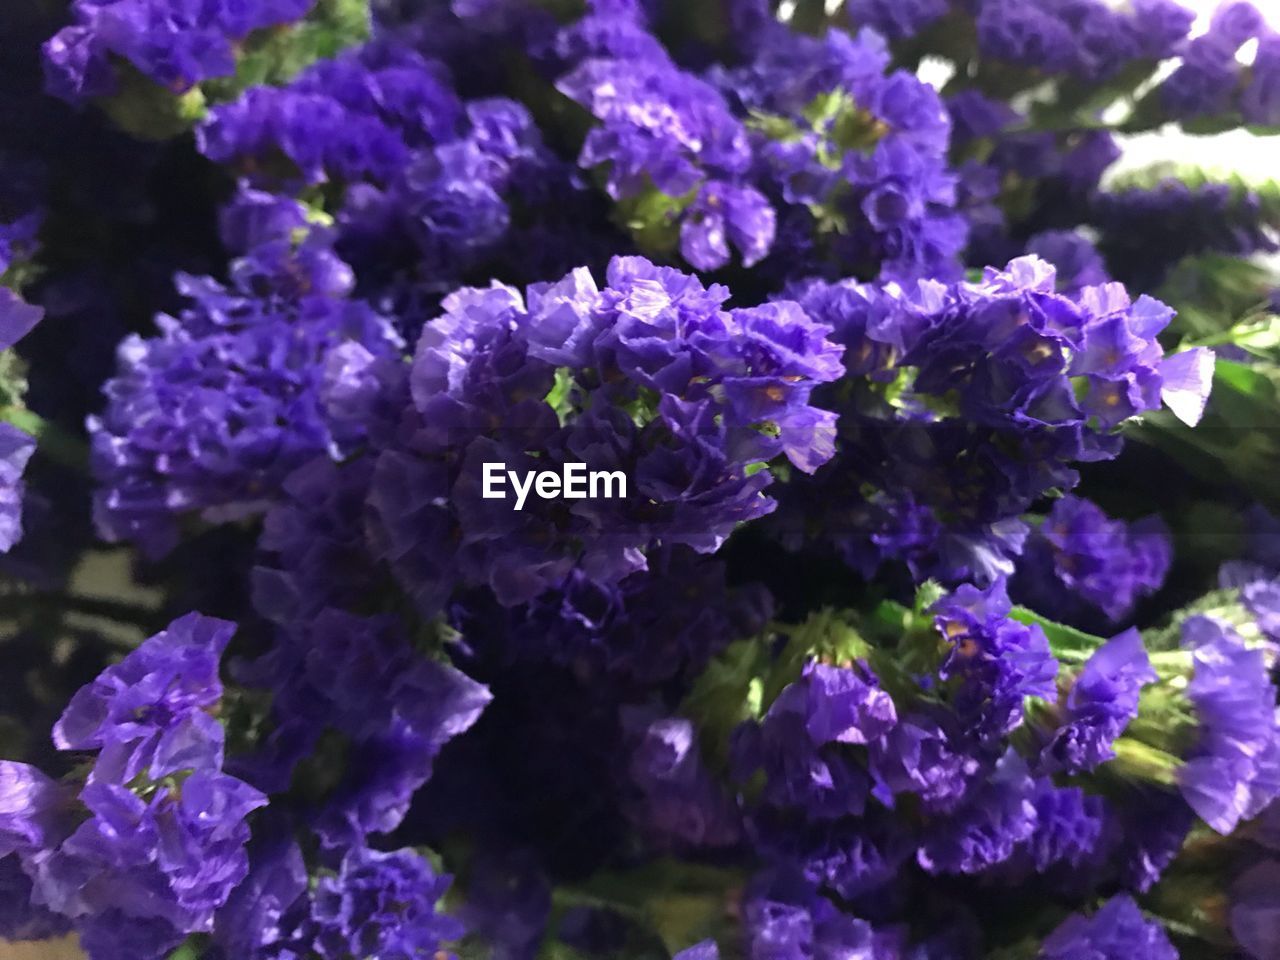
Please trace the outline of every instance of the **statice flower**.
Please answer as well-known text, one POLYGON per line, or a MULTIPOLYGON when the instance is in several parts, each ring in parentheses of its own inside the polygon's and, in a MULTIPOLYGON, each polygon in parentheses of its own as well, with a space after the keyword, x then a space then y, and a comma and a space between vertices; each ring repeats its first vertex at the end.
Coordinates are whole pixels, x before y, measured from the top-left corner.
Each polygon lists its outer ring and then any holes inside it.
POLYGON ((465 122, 464 109, 442 64, 392 44, 370 44, 310 67, 284 88, 251 87, 237 101, 214 108, 197 133, 199 148, 213 161, 247 167, 252 177, 264 184, 299 182, 388 180, 408 164, 413 150, 456 140, 465 122), (283 154, 289 165, 283 169, 268 162, 272 153, 283 154))
POLYGON ((239 168, 255 185, 298 195, 316 184, 326 183, 336 224, 338 249, 355 267, 361 286, 389 298, 400 287, 439 295, 455 286, 457 277, 510 245, 512 255, 527 256, 537 229, 557 233, 540 241, 554 250, 574 248, 567 230, 557 232, 557 207, 565 206, 576 216, 577 192, 567 181, 567 166, 550 155, 527 109, 511 99, 495 97, 464 102, 454 89, 451 73, 442 62, 426 57, 404 45, 389 40, 372 42, 308 69, 285 87, 251 87, 239 100, 214 108, 197 132, 199 149, 213 160, 239 168), (516 230, 514 207, 540 210, 541 226, 516 230))
POLYGON ((893 807, 896 794, 907 793, 917 795, 925 810, 932 812, 952 810, 965 796, 973 779, 985 769, 983 760, 968 751, 969 745, 956 718, 950 714, 905 713, 892 729, 870 744, 869 770, 875 782, 874 794, 884 805, 893 807))
POLYGON ((888 560, 904 561, 915 577, 984 583, 1010 572, 1028 531, 1019 517, 1052 489, 1070 489, 1078 481, 1073 462, 1110 459, 1120 451, 1116 426, 1164 403, 1191 422, 1198 420, 1210 383, 1202 374, 1210 352, 1201 349, 1166 358, 1156 336, 1172 318, 1172 311, 1146 295, 1132 301, 1118 283, 1084 289, 1076 299, 1056 293, 1054 268, 1032 256, 1013 260, 1003 272, 988 268, 981 283, 944 285, 926 280, 914 286, 809 283, 792 291, 807 312, 834 328, 834 338, 846 347, 845 366, 862 380, 846 381, 841 398, 825 400, 841 412, 833 465, 787 486, 776 526, 785 543, 798 545, 814 535, 834 545, 850 564, 869 573, 888 560), (810 505, 823 503, 823 520, 815 525, 806 519, 810 505))
POLYGON ((425 610, 436 610, 456 584, 489 584, 503 604, 519 604, 560 583, 577 565, 601 582, 614 582, 645 565, 643 550, 659 539, 711 553, 737 524, 761 516, 774 507, 763 491, 773 479, 769 470, 752 466, 783 456, 802 471, 812 471, 830 455, 831 415, 807 403, 815 384, 835 379, 842 370, 826 332, 792 302, 724 311, 728 290, 638 258, 614 258, 602 290, 584 268, 555 283, 531 286, 525 297, 505 286, 462 290, 445 299, 445 314, 423 330, 408 379, 412 399, 393 444, 379 454, 370 499, 374 548, 391 563, 403 585, 425 610), (528 499, 519 511, 507 500, 482 497, 482 464, 500 463, 521 472, 568 462, 586 462, 588 471, 621 471, 627 479, 627 497, 587 499, 578 504, 528 499))
POLYGON ((798 681, 787 686, 758 723, 750 723, 735 731, 733 749, 735 772, 739 780, 747 780, 757 769, 765 772, 761 802, 783 809, 796 807, 810 817, 828 819, 863 812, 871 783, 864 769, 840 744, 865 744, 884 735, 897 721, 893 701, 865 669, 837 667, 811 661, 798 681))
POLYGON ((1052 619, 1087 626, 1092 625, 1100 613, 1106 622, 1117 623, 1129 615, 1140 598, 1155 592, 1162 585, 1172 558, 1172 547, 1164 524, 1155 516, 1129 524, 1108 518, 1098 506, 1086 500, 1070 496, 1060 499, 1028 539, 1010 590, 1019 601, 1052 619))
POLYGON ((1186 691, 1199 723, 1196 749, 1179 771, 1179 785, 1184 799, 1206 823, 1221 834, 1231 833, 1241 821, 1255 818, 1280 792, 1280 727, 1276 714, 1276 689, 1268 674, 1264 651, 1249 647, 1231 627, 1206 616, 1194 616, 1183 623, 1183 644, 1194 652, 1194 672, 1186 691))
POLYGON ((1062 230, 1050 230, 1035 235, 1027 241, 1026 252, 1055 265, 1059 292, 1069 296, 1078 296, 1085 288, 1105 284, 1111 280, 1101 256, 1093 243, 1079 232, 1062 230))
POLYGON ((25 485, 22 478, 27 465, 36 447, 36 439, 9 423, 0 423, 0 552, 7 552, 22 538, 23 532, 22 514, 25 485))
POLYGON ((348 851, 335 876, 321 878, 312 894, 311 917, 314 927, 314 950, 325 960, 346 960, 351 957, 374 956, 388 960, 407 960, 435 954, 443 941, 455 939, 463 932, 457 921, 436 911, 436 903, 449 887, 450 877, 437 875, 425 859, 409 849, 388 853, 365 849, 348 851))
POLYGON ((843 956, 875 956, 876 934, 870 924, 840 911, 801 878, 785 871, 759 875, 744 894, 742 910, 749 960, 806 960, 812 958, 831 960, 843 956))
POLYGON ((638 4, 615 11, 595 10, 582 22, 566 29, 559 41, 560 53, 583 58, 556 83, 559 91, 589 111, 597 122, 585 140, 577 162, 585 169, 601 168, 608 196, 629 206, 642 221, 653 216, 654 207, 664 208, 654 222, 642 226, 666 231, 678 226, 681 256, 698 269, 712 270, 728 264, 732 250, 737 250, 745 267, 762 260, 774 242, 776 213, 764 196, 745 180, 752 158, 746 128, 714 85, 678 67, 648 32, 638 4))
POLYGON ((1093 84, 1113 77, 1135 61, 1156 61, 1172 54, 1193 23, 1194 13, 1169 0, 1143 0, 1124 11, 1097 0, 1063 3, 1034 0, 985 0, 981 5, 977 20, 979 48, 984 55, 1046 73, 1069 73, 1093 84))
MULTIPOLYGON (((32 902, 72 919, 91 957, 123 956, 127 940, 135 957, 162 957, 188 933, 209 931, 213 916, 247 872, 248 813, 266 804, 265 795, 223 771, 225 734, 212 715, 222 696, 217 666, 235 625, 190 613, 151 638, 77 694, 54 729, 54 740, 61 749, 97 752, 78 799, 82 809, 60 834, 43 837, 39 848, 22 851, 24 869, 33 880, 32 902)), ((47 782, 38 793, 27 792, 29 806, 48 806, 37 798, 54 790, 47 782)))
POLYGON ((1137 62, 1152 68, 1157 61, 1174 54, 1196 18, 1194 12, 1171 0, 1140 0, 1121 9, 1094 0, 1072 3, 1043 3, 1036 0, 1003 0, 983 3, 979 21, 979 48, 1024 66, 1052 71, 1063 70, 1092 84, 1110 79, 1137 62), (1035 62, 1036 50, 1043 50, 1047 67, 1035 62), (1003 29, 997 21, 997 12, 1007 18, 1003 29))
POLYGON ((438 911, 438 902, 451 884, 451 878, 436 871, 424 856, 408 848, 386 853, 361 846, 348 848, 312 876, 286 821, 273 821, 274 835, 254 838, 251 872, 217 916, 214 938, 217 958, 258 957, 280 960, 307 955, 336 960, 373 956, 407 960, 424 956, 438 956, 442 942, 456 939, 464 932, 457 920, 438 911))
POLYGON ((377 587, 377 572, 372 568, 363 535, 364 502, 368 492, 372 465, 367 458, 357 458, 341 465, 322 455, 302 465, 282 482, 280 500, 265 514, 259 539, 260 561, 251 573, 253 605, 260 614, 283 626, 311 621, 326 608, 353 609, 377 587))
POLYGON ((11 942, 36 941, 58 938, 70 932, 71 926, 67 918, 31 903, 32 880, 23 872, 18 856, 0 857, 0 939, 11 942))
POLYGON ((1008 617, 1011 608, 1003 580, 998 580, 984 591, 965 584, 933 607, 936 628, 951 647, 937 674, 944 681, 956 681, 953 705, 969 735, 981 742, 1001 737, 1023 722, 1023 701, 1028 697, 1053 697, 1058 666, 1040 626, 1023 624, 1008 617))
POLYGON ((1079 787, 1059 787, 1047 778, 1039 778, 1031 800, 1035 810, 1036 828, 1025 844, 1025 855, 1037 872, 1041 873, 1058 864, 1074 868, 1089 860, 1097 847, 1103 834, 1105 820, 1104 805, 1101 798, 1087 795, 1079 787))
POLYGON ((1182 52, 1181 65, 1159 87, 1160 104, 1171 119, 1193 120, 1225 112, 1233 106, 1243 69, 1235 57, 1242 44, 1266 33, 1266 23, 1258 9, 1248 2, 1223 2, 1215 12, 1207 32, 1190 40, 1182 52))
POLYGON ((1148 189, 1136 187, 1102 193, 1095 198, 1091 219, 1101 233, 1099 246, 1109 263, 1121 266, 1120 279, 1149 286, 1158 284, 1183 257, 1212 252, 1234 255, 1280 250, 1280 240, 1256 192, 1214 181, 1193 186, 1171 178, 1148 189))
POLYGON ((905 3, 896 3, 891 0, 854 0, 845 7, 853 24, 870 26, 891 41, 912 37, 947 13, 949 8, 948 0, 911 0, 905 3))
POLYGON ((1263 960, 1280 952, 1280 929, 1277 925, 1277 911, 1276 892, 1280 879, 1280 863, 1273 859, 1266 859, 1253 865, 1236 878, 1230 890, 1230 931, 1236 942, 1252 960, 1263 960))
POLYGON ((7 858, 15 852, 30 853, 56 841, 65 824, 67 808, 65 792, 59 784, 31 765, 14 761, 0 761, 0 858, 7 858))
POLYGON ((779 213, 780 249, 764 266, 785 279, 818 274, 846 275, 851 267, 860 274, 912 278, 924 275, 955 275, 955 258, 965 239, 964 221, 956 212, 956 179, 944 163, 951 124, 935 90, 904 71, 887 72, 890 57, 880 36, 866 29, 853 38, 835 29, 816 39, 784 29, 759 45, 751 64, 722 74, 721 85, 753 119, 756 176, 779 213))
POLYGON ((399 824, 414 793, 431 777, 434 760, 446 742, 470 729, 492 698, 486 687, 447 665, 425 657, 413 649, 392 617, 368 618, 330 608, 280 630, 274 648, 241 675, 245 682, 272 690, 274 728, 259 755, 243 761, 251 779, 269 789, 284 789, 296 764, 311 754, 326 729, 339 733, 356 747, 336 789, 327 798, 317 828, 329 846, 362 841, 367 834, 389 832, 399 824))
POLYGON ((1177 960, 1178 953, 1170 942, 1167 934, 1159 923, 1147 920, 1131 897, 1126 894, 1117 894, 1091 916, 1074 915, 1062 923, 1043 943, 1040 956, 1047 960, 1100 960, 1113 957, 1125 957, 1134 960, 1177 960))
POLYGON ((1260 38, 1259 44, 1251 70, 1248 85, 1241 95, 1241 109, 1244 119, 1250 124, 1272 128, 1280 126, 1280 34, 1268 33, 1260 38))
POLYGON ((949 815, 935 819, 927 829, 917 852, 917 861, 922 868, 931 873, 978 873, 1012 858, 1021 845, 1031 842, 1039 826, 1036 785, 1023 760, 1010 750, 999 761, 990 777, 972 790, 963 805, 949 815))
POLYGON ((164 554, 174 543, 180 518, 195 512, 214 522, 258 513, 277 496, 285 476, 318 454, 338 456, 360 437, 329 425, 320 393, 327 353, 346 342, 358 343, 376 357, 397 353, 401 343, 391 324, 363 303, 348 298, 353 278, 349 267, 332 253, 332 236, 317 228, 298 242, 291 233, 266 239, 233 264, 229 286, 208 277, 179 275, 176 286, 191 303, 179 315, 158 317, 159 337, 128 336, 117 350, 118 375, 106 384, 107 409, 89 419, 94 473, 99 485, 95 509, 101 535, 113 540, 131 539, 153 554, 164 554))
MULTIPOLYGON (((1055 14, 1050 5, 1029 0, 989 0, 982 3, 978 23, 980 49, 986 54, 995 58, 1028 67, 1035 66, 1049 73, 1063 72, 1075 66, 1080 52, 1071 26, 1055 14)), ((1083 9, 1092 11, 1094 4, 1086 4, 1083 9)))
POLYGON ((493 648, 510 667, 531 663, 552 663, 572 670, 578 678, 615 691, 621 696, 641 693, 655 685, 683 687, 702 671, 709 660, 733 640, 761 631, 773 610, 770 596, 760 585, 730 586, 724 561, 699 554, 685 546, 651 550, 644 569, 631 574, 616 583, 602 583, 580 568, 573 569, 561 584, 519 607, 504 607, 487 597, 472 595, 454 607, 456 617, 461 618, 469 646, 493 648))
POLYGON ((236 71, 236 45, 254 32, 290 23, 305 16, 317 0, 271 0, 250 5, 228 0, 77 0, 71 5, 75 23, 62 29, 44 46, 47 89, 55 95, 73 102, 113 93, 120 87, 122 70, 131 68, 161 86, 181 93, 204 79, 229 76, 236 71))
POLYGON ((1112 744, 1138 714, 1140 693, 1143 687, 1157 680, 1138 631, 1131 629, 1116 636, 1093 652, 1073 681, 1065 700, 1061 721, 1041 753, 1041 764, 1049 769, 1070 772, 1089 770, 1115 756, 1112 744))
POLYGON ((740 840, 741 832, 738 813, 729 796, 710 774, 702 761, 696 740, 697 732, 690 720, 678 717, 650 717, 643 710, 634 709, 624 713, 623 721, 631 747, 627 763, 627 781, 634 794, 629 801, 630 817, 649 841, 659 849, 700 849, 732 846, 740 840))
POLYGON ((9 219, 3 216, 3 207, 0 205, 0 350, 7 350, 29 333, 44 316, 44 310, 23 300, 19 293, 24 278, 23 271, 28 262, 33 259, 39 248, 37 237, 44 218, 39 210, 9 219))

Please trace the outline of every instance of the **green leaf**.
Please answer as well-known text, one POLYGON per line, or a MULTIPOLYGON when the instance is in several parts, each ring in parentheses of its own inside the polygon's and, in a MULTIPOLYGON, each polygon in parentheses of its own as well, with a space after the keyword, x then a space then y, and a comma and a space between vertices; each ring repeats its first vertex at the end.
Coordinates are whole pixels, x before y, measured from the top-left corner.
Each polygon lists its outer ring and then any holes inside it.
POLYGON ((727 767, 727 751, 731 733, 738 724, 758 716, 761 707, 759 678, 766 668, 766 654, 763 644, 754 638, 734 642, 709 663, 681 704, 679 713, 694 722, 700 733, 700 742, 704 759, 714 770, 727 767))
POLYGON ((573 372, 569 367, 556 368, 554 385, 544 398, 544 402, 548 404, 556 413, 559 420, 563 425, 572 408, 571 398, 574 385, 573 372))
POLYGON ((1215 367, 1214 384, 1204 419, 1195 429, 1188 428, 1166 411, 1155 411, 1124 431, 1126 435, 1159 448, 1178 461, 1183 468, 1206 483, 1217 486, 1229 481, 1273 511, 1280 508, 1280 441, 1280 364, 1266 361, 1245 364, 1219 359, 1215 367))
POLYGON ((204 115, 206 107, 204 94, 198 86, 179 93, 157 84, 126 61, 117 61, 115 65, 117 84, 116 92, 98 102, 113 122, 123 130, 140 139, 155 141, 170 139, 185 132, 204 115))

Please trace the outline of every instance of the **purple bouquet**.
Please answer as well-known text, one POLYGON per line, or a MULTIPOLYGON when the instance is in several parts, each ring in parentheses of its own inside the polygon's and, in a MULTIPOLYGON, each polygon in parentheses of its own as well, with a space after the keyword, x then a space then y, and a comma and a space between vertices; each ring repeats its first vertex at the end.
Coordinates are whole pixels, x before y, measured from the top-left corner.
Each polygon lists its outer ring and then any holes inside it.
POLYGON ((1241 1, 1200 20, 1170 0, 45 0, 0 7, 0 655, 0 958, 19 940, 95 960, 1278 960, 1280 940, 1280 315, 1280 188, 1173 163, 1115 172, 1132 134, 1263 138, 1280 132, 1280 21, 1241 1))

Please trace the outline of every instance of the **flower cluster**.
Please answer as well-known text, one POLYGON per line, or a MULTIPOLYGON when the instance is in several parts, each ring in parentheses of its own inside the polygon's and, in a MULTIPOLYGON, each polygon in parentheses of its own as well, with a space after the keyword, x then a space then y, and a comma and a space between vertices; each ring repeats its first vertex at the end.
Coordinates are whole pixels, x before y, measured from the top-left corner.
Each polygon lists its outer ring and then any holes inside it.
POLYGON ((798 469, 811 473, 830 457, 834 417, 809 403, 812 389, 842 373, 836 345, 824 339, 831 329, 813 321, 792 301, 725 311, 726 289, 639 258, 614 258, 602 290, 584 268, 555 283, 530 286, 525 297, 511 287, 465 288, 445 298, 445 314, 424 328, 404 386, 394 381, 385 389, 409 393, 392 440, 378 453, 368 500, 375 551, 389 561, 405 589, 428 614, 439 609, 456 585, 489 585, 503 604, 522 603, 559 584, 577 566, 607 584, 645 566, 644 549, 660 541, 714 552, 738 524, 762 516, 775 507, 765 491, 774 478, 767 464, 783 456, 798 469), (527 470, 577 461, 594 471, 621 472, 629 485, 625 498, 530 503, 520 512, 504 499, 484 498, 484 464, 527 470))
POLYGON ((1278 522, 1276 275, 1259 257, 1280 247, 1280 190, 1168 167, 1102 180, 1133 134, 1171 122, 1192 133, 1280 130, 1280 45, 1259 9, 1229 1, 1197 36, 1174 0, 805 0, 451 0, 73 0, 0 8, 0 611, 0 941, 63 939, 90 960, 586 960, 1275 960, 1280 838, 1280 526, 1278 522))
POLYGON ((72 6, 74 23, 62 29, 45 44, 45 64, 49 91, 70 102, 112 94, 127 84, 130 71, 179 94, 206 79, 228 77, 237 68, 237 47, 252 34, 298 21, 317 5, 317 0, 274 0, 259 4, 244 4, 229 0, 77 0, 72 6))
POLYGON ((1012 588, 1022 602, 1056 620, 1087 626, 1100 617, 1114 625, 1128 616, 1139 599, 1158 590, 1165 579, 1173 552, 1163 523, 1157 516, 1130 524, 1109 519, 1093 502, 1070 496, 1057 501, 1038 527, 1028 537, 1012 588))
POLYGON ((1085 288, 1075 298, 1056 293, 1054 267, 1028 256, 1011 262, 1003 272, 988 268, 982 283, 950 285, 924 281, 913 287, 811 283, 794 291, 806 311, 834 328, 834 338, 845 347, 845 366, 865 379, 844 396, 827 400, 840 412, 835 460, 810 481, 789 484, 779 522, 784 539, 794 544, 814 535, 833 544, 853 567, 872 572, 884 561, 904 561, 916 577, 985 581, 1010 572, 1027 534, 1020 516, 1051 489, 1070 489, 1077 482, 1076 462, 1109 459, 1120 451, 1115 427, 1164 403, 1191 422, 1198 420, 1209 385, 1204 365, 1213 363, 1206 349, 1166 358, 1156 336, 1170 322, 1172 311, 1149 296, 1131 300, 1118 283, 1085 288), (816 529, 804 514, 820 504, 826 518, 816 529))
POLYGON ((783 277, 849 273, 872 276, 878 273, 909 280, 921 276, 950 276, 955 272, 956 256, 965 241, 964 221, 956 212, 956 179, 944 163, 950 127, 948 115, 935 90, 904 71, 886 72, 891 59, 880 37, 866 30, 851 38, 838 30, 813 39, 782 30, 762 33, 751 64, 722 74, 721 83, 753 120, 757 174, 780 213, 778 249, 771 262, 783 277))
POLYGON ((327 356, 343 344, 359 345, 369 356, 391 356, 401 344, 392 324, 363 303, 349 298, 353 273, 332 251, 332 236, 323 229, 308 229, 300 206, 259 201, 250 195, 244 220, 228 216, 228 223, 252 242, 247 254, 233 264, 230 286, 208 277, 179 276, 178 289, 191 303, 177 317, 159 317, 159 337, 130 336, 118 348, 118 375, 105 386, 109 405, 90 421, 94 470, 100 484, 95 510, 100 531, 109 539, 132 539, 154 555, 166 552, 176 540, 178 519, 190 511, 225 518, 258 512, 275 497, 286 475, 318 453, 338 453, 359 438, 328 421, 320 390, 327 356))
POLYGON ((1110 260, 1125 264, 1123 279, 1148 285, 1159 283, 1186 257, 1207 253, 1243 255, 1274 252, 1280 248, 1280 235, 1256 192, 1213 183, 1194 186, 1175 180, 1166 180, 1150 188, 1135 187, 1099 194, 1094 201, 1092 219, 1103 235, 1103 249, 1110 260))
POLYGON ((76 694, 53 731, 58 748, 97 754, 77 794, 23 764, 5 763, 9 807, 6 852, 16 852, 32 885, 31 902, 71 920, 91 954, 104 956, 162 957, 189 933, 209 931, 216 911, 247 873, 248 814, 267 803, 264 794, 223 771, 226 733, 211 711, 223 696, 217 668, 235 625, 193 614, 176 621, 76 694))

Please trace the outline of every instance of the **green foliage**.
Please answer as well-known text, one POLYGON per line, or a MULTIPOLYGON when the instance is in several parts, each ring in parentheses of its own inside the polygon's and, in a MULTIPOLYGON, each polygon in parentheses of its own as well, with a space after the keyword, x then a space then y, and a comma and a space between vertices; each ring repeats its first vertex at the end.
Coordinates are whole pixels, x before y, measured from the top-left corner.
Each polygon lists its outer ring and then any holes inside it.
POLYGON ((1246 330, 1259 324, 1274 326, 1275 321, 1268 308, 1270 294, 1276 285, 1276 277, 1267 267, 1252 261, 1221 254, 1208 253, 1186 258, 1174 268, 1169 277, 1155 293, 1156 297, 1174 308, 1176 315, 1167 335, 1182 340, 1184 346, 1233 343, 1256 353, 1264 344, 1250 337, 1246 330))
POLYGON ((766 668, 764 646, 756 638, 734 642, 711 662, 699 677, 680 707, 680 714, 692 720, 699 731, 704 758, 713 768, 722 769, 727 765, 727 751, 730 734, 739 723, 758 717, 761 710, 761 677, 766 668))
POLYGON ((1272 511, 1280 510, 1280 421, 1280 363, 1265 360, 1247 364, 1219 359, 1215 369, 1213 391, 1203 421, 1194 429, 1188 428, 1166 411, 1155 412, 1125 432, 1136 439, 1158 446, 1182 465, 1190 473, 1213 485, 1229 479, 1272 511))

